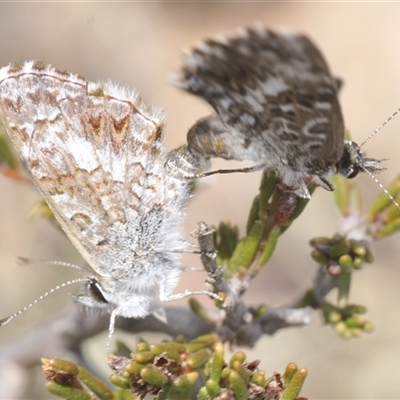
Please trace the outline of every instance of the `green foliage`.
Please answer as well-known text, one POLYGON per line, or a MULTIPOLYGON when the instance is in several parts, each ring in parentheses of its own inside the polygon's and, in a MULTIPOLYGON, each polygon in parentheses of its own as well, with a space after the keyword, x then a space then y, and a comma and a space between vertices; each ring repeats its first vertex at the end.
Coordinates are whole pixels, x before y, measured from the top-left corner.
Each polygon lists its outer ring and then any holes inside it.
POLYGON ((325 267, 330 275, 339 277, 338 292, 338 301, 345 299, 349 298, 351 274, 355 270, 361 269, 365 262, 370 263, 373 261, 373 257, 366 241, 364 240, 359 241, 354 239, 347 239, 341 235, 337 234, 332 238, 321 237, 310 240, 310 244, 314 249, 311 254, 312 258, 320 265, 325 267))
POLYGON ((202 385, 196 398, 210 400, 220 398, 237 400, 278 398, 293 400, 298 396, 307 374, 305 368, 299 369, 294 363, 290 363, 282 375, 277 373, 267 378, 265 371, 258 369, 259 361, 246 362, 246 355, 241 351, 236 352, 226 363, 224 345, 215 334, 208 334, 184 344, 181 340, 150 344, 142 341, 137 344, 135 352, 129 357, 110 355, 109 363, 114 372, 109 379, 118 389, 113 392, 95 377, 83 369, 68 361, 55 358, 51 360, 43 360, 43 367, 48 380, 47 386, 48 390, 62 398, 70 400, 92 400, 94 393, 100 400, 128 400, 141 399, 148 395, 154 395, 157 399, 184 400, 191 399, 201 381, 202 385))
POLYGON ((48 381, 46 385, 48 391, 58 396, 67 400, 90 400, 94 399, 93 394, 98 397, 95 399, 106 400, 112 400, 117 399, 107 385, 84 369, 69 361, 56 358, 52 359, 42 359, 42 367, 48 381))
POLYGON ((371 333, 373 330, 373 325, 365 318, 358 316, 366 313, 366 309, 364 306, 352 304, 348 304, 342 307, 336 306, 328 302, 324 302, 322 308, 324 319, 326 323, 331 325, 338 334, 344 339, 358 338, 363 333, 371 333))
POLYGON ((289 191, 279 188, 277 176, 273 170, 263 172, 259 193, 254 199, 247 223, 246 236, 238 240, 238 228, 228 222, 220 223, 215 233, 215 243, 218 254, 217 260, 220 266, 224 268, 225 275, 228 279, 239 276, 243 279, 252 279, 268 262, 274 251, 279 238, 290 226, 295 219, 301 214, 309 200, 299 198, 289 191))

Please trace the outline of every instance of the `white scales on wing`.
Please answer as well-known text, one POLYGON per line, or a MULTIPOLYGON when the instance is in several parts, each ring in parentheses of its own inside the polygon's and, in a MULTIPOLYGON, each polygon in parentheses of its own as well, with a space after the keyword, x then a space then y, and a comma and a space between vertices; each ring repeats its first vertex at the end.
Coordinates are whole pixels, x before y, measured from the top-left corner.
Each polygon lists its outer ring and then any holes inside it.
MULTIPOLYGON (((81 268, 86 277, 70 282, 85 281, 85 292, 76 297, 83 305, 109 310, 112 314, 110 325, 110 338, 112 333, 116 316, 140 318, 152 313, 161 318, 166 319, 160 302, 175 300, 193 294, 208 294, 214 297, 219 297, 207 291, 173 294, 181 273, 180 258, 187 245, 183 238, 181 226, 185 215, 185 206, 189 196, 189 182, 186 176, 192 176, 199 166, 183 148, 167 153, 162 141, 163 115, 159 112, 150 110, 136 93, 121 88, 114 84, 88 82, 76 75, 61 71, 37 61, 9 65, 0 70, 0 111, 7 130, 26 170, 46 200, 66 234, 89 265, 81 268)), ((1 321, 5 324, 15 317, 17 313, 1 321)))

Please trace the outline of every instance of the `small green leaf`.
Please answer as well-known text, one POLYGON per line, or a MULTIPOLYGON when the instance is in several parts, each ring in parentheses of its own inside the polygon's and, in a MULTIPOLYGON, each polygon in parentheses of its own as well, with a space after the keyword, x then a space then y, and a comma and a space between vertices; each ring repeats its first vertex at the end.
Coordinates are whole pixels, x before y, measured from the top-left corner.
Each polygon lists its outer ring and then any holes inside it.
POLYGON ((131 392, 131 390, 124 389, 120 388, 119 387, 115 393, 115 400, 140 400, 140 398, 131 392))
POLYGON ((260 205, 260 195, 257 195, 254 199, 252 204, 247 222, 246 229, 246 235, 250 234, 251 229, 256 221, 259 219, 260 205))
POLYGON ((99 399, 104 400, 110 400, 114 399, 113 392, 109 389, 107 385, 98 378, 93 375, 83 368, 81 366, 79 369, 78 379, 87 387, 96 394, 99 399))
POLYGON ((187 358, 186 362, 189 367, 193 369, 195 369, 199 368, 207 362, 211 355, 211 350, 207 348, 205 348, 197 351, 193 353, 187 358))
POLYGON ((264 370, 259 370, 252 376, 251 381, 256 385, 261 387, 265 387, 267 382, 266 379, 266 375, 264 370))
POLYGON ((219 336, 216 334, 208 334, 200 336, 187 344, 187 348, 190 352, 194 352, 203 348, 212 346, 213 345, 219 340, 219 336))
POLYGON ((286 387, 284 392, 281 398, 281 400, 294 400, 299 394, 306 378, 307 376, 307 369, 303 368, 299 369, 299 371, 298 369, 286 387))
POLYGON ((290 383, 298 369, 297 365, 294 363, 289 363, 286 367, 285 371, 282 377, 286 385, 286 386, 290 383))
POLYGON ((345 254, 348 254, 350 250, 350 242, 344 239, 334 244, 333 243, 329 251, 329 255, 331 259, 336 259, 345 254))
MULTIPOLYGON (((373 221, 377 218, 379 213, 393 203, 386 193, 382 192, 376 199, 371 206, 367 213, 367 218, 369 221, 373 221)), ((400 174, 395 179, 390 185, 387 190, 393 198, 396 198, 400 192, 400 174)))
POLYGON ((239 361, 237 362, 243 363, 246 359, 246 354, 242 351, 236 351, 232 356, 230 360, 230 366, 232 366, 234 362, 239 361))
POLYGON ((229 375, 229 381, 231 385, 233 391, 235 395, 235 399, 238 400, 247 400, 248 398, 248 391, 246 383, 242 378, 240 374, 236 371, 231 371, 229 375))
POLYGON ((46 389, 51 393, 66 400, 92 400, 92 395, 83 389, 65 386, 52 381, 46 383, 46 389))
MULTIPOLYGON (((259 199, 259 219, 265 217, 270 199, 276 188, 276 186, 280 181, 274 169, 269 169, 263 173, 261 181, 259 199)), ((253 227, 248 224, 248 227, 251 228, 253 227)))
MULTIPOLYGON (((125 377, 115 374, 111 374, 109 378, 110 381, 113 385, 123 389, 127 389, 130 388, 130 380, 125 377)), ((143 368, 143 366, 140 367, 143 368)))
POLYGON ((218 229, 215 232, 215 242, 219 260, 226 260, 231 258, 237 245, 239 236, 238 226, 233 226, 228 222, 220 222, 218 229))
POLYGON ((151 362, 154 359, 155 355, 156 354, 151 351, 141 351, 143 352, 139 352, 134 355, 133 359, 135 362, 143 364, 151 362))
POLYGON ((246 384, 248 384, 250 381, 250 375, 241 361, 236 360, 232 363, 231 364, 231 368, 240 374, 240 375, 246 384))
POLYGON ((79 367, 75 364, 73 362, 55 357, 51 359, 47 359, 43 358, 42 359, 43 368, 46 368, 50 367, 55 370, 57 371, 61 371, 65 372, 74 376, 78 376, 79 372, 79 367))
POLYGON ((209 392, 208 392, 206 387, 204 386, 202 387, 201 387, 197 395, 197 400, 210 400, 210 397, 209 392))
POLYGON ((194 371, 189 373, 179 376, 174 380, 170 389, 169 399, 179 399, 183 400, 190 399, 196 383, 200 375, 194 371))
POLYGON ((213 381, 218 382, 220 381, 222 373, 222 369, 224 364, 224 347, 223 343, 219 342, 215 344, 214 352, 207 362, 204 371, 206 377, 213 381))
POLYGON ((348 254, 344 254, 339 258, 338 262, 341 268, 342 273, 349 273, 352 271, 353 267, 353 261, 352 257, 348 254))
POLYGON ((125 369, 128 373, 133 375, 138 374, 140 374, 141 371, 144 366, 145 365, 135 362, 131 362, 126 365, 125 369))
POLYGON ((264 224, 260 221, 256 221, 253 226, 249 234, 243 241, 239 242, 236 248, 232 257, 228 262, 229 269, 233 272, 238 272, 242 268, 247 269, 251 262, 254 258, 263 235, 264 231, 264 224))
POLYGON ((260 269, 268 262, 274 251, 276 247, 279 238, 281 234, 281 230, 279 226, 275 226, 271 231, 269 235, 264 249, 262 253, 258 262, 258 269, 260 269))
POLYGON ((150 350, 150 345, 146 342, 141 341, 137 343, 135 348, 136 350, 136 352, 141 352, 150 350))
POLYGON ((347 300, 349 295, 351 284, 351 272, 347 272, 341 271, 343 272, 339 275, 338 294, 338 301, 340 302, 343 300, 347 300))
POLYGON ((190 299, 189 297, 189 305, 192 311, 192 312, 205 321, 210 322, 208 323, 213 323, 213 319, 209 316, 208 309, 203 306, 195 297, 191 297, 190 299))
POLYGON ((216 381, 212 379, 208 379, 205 383, 205 387, 206 387, 208 393, 212 399, 220 395, 221 390, 219 386, 219 382, 216 381))
POLYGON ((374 236, 375 239, 381 239, 386 237, 394 233, 399 230, 400 230, 400 217, 393 220, 382 227, 374 236))
POLYGON ((161 370, 154 366, 150 364, 141 369, 140 375, 145 381, 153 385, 157 386, 162 387, 168 383, 169 379, 161 370))

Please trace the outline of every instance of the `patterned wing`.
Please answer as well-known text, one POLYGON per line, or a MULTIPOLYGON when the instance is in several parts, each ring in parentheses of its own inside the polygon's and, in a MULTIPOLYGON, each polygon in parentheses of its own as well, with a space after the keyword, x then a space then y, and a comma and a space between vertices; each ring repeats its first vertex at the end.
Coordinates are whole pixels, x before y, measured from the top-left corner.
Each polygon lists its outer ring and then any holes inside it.
POLYGON ((172 205, 183 201, 185 196, 184 189, 172 194, 167 191, 169 177, 165 177, 163 164, 165 156, 161 140, 162 122, 161 116, 150 112, 137 95, 124 90, 110 83, 103 84, 88 82, 75 75, 58 71, 39 62, 28 62, 9 66, 0 70, 0 110, 8 131, 26 169, 52 209, 67 235, 89 264, 99 275, 106 276, 120 273, 142 256, 144 260, 157 247, 166 247, 161 234, 180 222, 179 213, 167 212, 162 213, 163 204, 168 200, 172 205))
POLYGON ((243 31, 241 35, 230 39, 212 40, 205 41, 187 54, 184 65, 174 82, 178 87, 203 98, 213 106, 219 116, 201 120, 188 136, 189 144, 209 155, 235 159, 269 163, 274 166, 285 164, 300 172, 324 173, 328 167, 337 162, 343 153, 344 124, 337 96, 338 85, 319 50, 306 37, 298 35, 279 35, 265 29, 243 31))

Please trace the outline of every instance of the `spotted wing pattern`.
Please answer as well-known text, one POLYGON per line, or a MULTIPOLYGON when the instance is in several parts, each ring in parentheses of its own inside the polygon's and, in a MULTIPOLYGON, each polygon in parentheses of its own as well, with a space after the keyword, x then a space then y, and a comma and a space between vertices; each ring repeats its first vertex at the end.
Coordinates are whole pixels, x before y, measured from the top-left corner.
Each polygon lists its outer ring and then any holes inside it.
POLYGON ((213 106, 217 114, 199 121, 188 133, 188 144, 195 151, 210 156, 218 156, 228 159, 249 160, 282 170, 286 168, 298 173, 323 175, 334 171, 336 163, 342 155, 344 146, 344 123, 337 97, 338 83, 331 73, 322 55, 312 42, 304 36, 292 34, 278 34, 263 28, 256 30, 249 29, 230 39, 208 40, 202 43, 186 54, 184 65, 175 77, 174 82, 177 86, 204 99, 213 106))
POLYGON ((32 61, 8 66, 0 70, 0 111, 9 134, 25 168, 48 203, 69 238, 89 264, 88 273, 101 283, 105 300, 124 309, 124 303, 131 303, 119 315, 142 316, 148 313, 148 300, 159 296, 158 288, 168 295, 176 285, 179 274, 177 251, 182 250, 181 226, 184 204, 188 196, 186 181, 180 179, 165 170, 166 155, 161 138, 163 123, 161 114, 150 110, 136 94, 110 83, 93 83, 75 75, 59 71, 40 62, 32 61))

